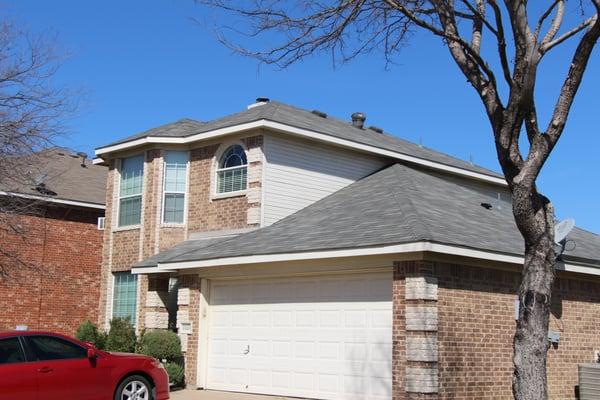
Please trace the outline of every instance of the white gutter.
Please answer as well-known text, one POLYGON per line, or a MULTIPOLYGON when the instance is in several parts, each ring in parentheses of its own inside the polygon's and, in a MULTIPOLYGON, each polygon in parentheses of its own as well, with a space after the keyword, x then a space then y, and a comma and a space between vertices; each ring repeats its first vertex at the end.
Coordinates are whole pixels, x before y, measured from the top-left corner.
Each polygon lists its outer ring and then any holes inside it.
POLYGON ((111 152, 120 151, 134 147, 149 144, 187 144, 201 140, 205 140, 257 128, 269 128, 273 130, 290 134, 300 137, 312 139, 343 147, 380 155, 456 174, 500 185, 507 186, 506 181, 502 178, 492 176, 424 159, 406 154, 356 142, 281 123, 262 119, 254 122, 241 124, 184 137, 146 137, 123 143, 96 149, 95 153, 97 157, 111 152))
POLYGON ((53 203, 75 206, 90 208, 105 210, 105 205, 94 203, 78 201, 53 198, 42 196, 26 194, 10 192, 0 191, 0 195, 8 196, 12 196, 22 198, 36 200, 53 203))
MULTIPOLYGON (((421 252, 429 252, 487 260, 512 264, 522 265, 524 261, 523 257, 487 251, 470 249, 461 247, 427 242, 415 242, 406 244, 339 250, 333 250, 263 255, 229 257, 207 260, 181 262, 159 263, 157 267, 149 268, 143 268, 147 271, 139 273, 158 272, 163 272, 186 269, 264 263, 334 258, 408 253, 421 252)), ((600 276, 600 267, 596 267, 585 264, 576 264, 560 262, 556 266, 557 270, 600 276)))

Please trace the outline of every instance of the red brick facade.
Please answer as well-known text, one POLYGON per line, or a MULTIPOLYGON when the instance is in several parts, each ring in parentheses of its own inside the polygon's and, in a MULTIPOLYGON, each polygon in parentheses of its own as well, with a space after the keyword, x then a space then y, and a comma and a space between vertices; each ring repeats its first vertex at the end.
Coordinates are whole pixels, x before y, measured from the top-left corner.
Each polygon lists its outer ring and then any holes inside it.
POLYGON ((80 323, 87 319, 97 323, 98 315, 97 300, 100 293, 99 282, 101 265, 102 231, 97 229, 97 218, 104 215, 104 210, 83 209, 39 204, 35 214, 14 217, 24 229, 24 236, 9 234, 4 230, 0 230, 0 239, 4 250, 14 251, 22 261, 29 263, 28 267, 11 268, 5 278, 0 277, 0 331, 14 329, 16 325, 26 325, 31 330, 46 330, 73 335, 80 323))

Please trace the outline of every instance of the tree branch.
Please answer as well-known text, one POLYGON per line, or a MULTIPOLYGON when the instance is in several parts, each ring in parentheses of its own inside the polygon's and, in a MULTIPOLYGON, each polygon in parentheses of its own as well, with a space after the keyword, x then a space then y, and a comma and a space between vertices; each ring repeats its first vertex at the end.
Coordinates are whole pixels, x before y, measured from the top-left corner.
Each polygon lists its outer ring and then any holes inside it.
POLYGON ((563 34, 555 39, 542 44, 539 51, 543 54, 572 37, 586 28, 592 25, 596 22, 598 18, 598 13, 586 20, 576 27, 563 34))

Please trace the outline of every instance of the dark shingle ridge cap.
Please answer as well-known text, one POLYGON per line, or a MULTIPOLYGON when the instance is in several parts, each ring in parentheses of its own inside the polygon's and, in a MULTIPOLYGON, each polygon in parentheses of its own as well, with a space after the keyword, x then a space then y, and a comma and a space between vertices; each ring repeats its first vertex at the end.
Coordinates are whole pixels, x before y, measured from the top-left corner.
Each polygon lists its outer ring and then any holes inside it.
POLYGON ((416 189, 415 183, 410 174, 405 173, 405 167, 400 164, 395 164, 390 167, 394 173, 398 181, 396 186, 394 186, 394 191, 390 188, 398 209, 406 211, 407 219, 411 222, 409 225, 415 239, 426 240, 432 239, 433 236, 421 217, 413 202, 412 196, 406 196, 406 201, 404 202, 399 199, 398 191, 399 189, 406 190, 410 186, 411 191, 412 190, 416 189))

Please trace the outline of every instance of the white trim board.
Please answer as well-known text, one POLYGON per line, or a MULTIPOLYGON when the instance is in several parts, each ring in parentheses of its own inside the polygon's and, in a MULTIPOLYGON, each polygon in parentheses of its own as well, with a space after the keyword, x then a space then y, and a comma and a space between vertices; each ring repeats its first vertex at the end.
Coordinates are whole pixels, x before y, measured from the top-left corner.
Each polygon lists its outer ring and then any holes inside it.
POLYGON ((11 196, 28 199, 37 200, 53 203, 68 205, 90 208, 105 210, 105 205, 94 203, 80 201, 60 199, 56 198, 51 198, 46 196, 42 196, 26 194, 11 192, 0 191, 0 195, 11 196))
MULTIPOLYGON (((351 249, 318 251, 264 255, 239 256, 205 260, 165 263, 159 263, 157 267, 144 268, 145 272, 138 273, 158 272, 198 268, 239 265, 288 261, 324 259, 331 258, 365 256, 389 254, 415 253, 420 252, 430 252, 513 264, 522 265, 524 261, 524 257, 481 250, 470 249, 462 247, 421 241, 403 244, 351 249)), ((559 262, 556 267, 557 270, 600 276, 600 268, 585 264, 578 264, 559 262)))
POLYGON ((264 119, 256 121, 240 124, 184 137, 146 137, 115 145, 98 148, 95 152, 97 157, 116 151, 120 151, 145 144, 187 144, 198 141, 205 140, 243 131, 260 128, 269 128, 276 131, 316 140, 343 147, 388 157, 428 167, 458 175, 466 176, 491 183, 507 186, 506 181, 502 178, 464 169, 398 152, 360 143, 305 129, 264 119))

